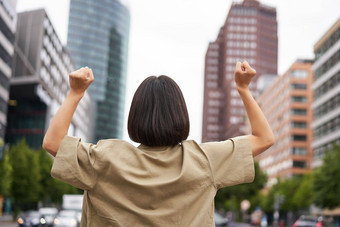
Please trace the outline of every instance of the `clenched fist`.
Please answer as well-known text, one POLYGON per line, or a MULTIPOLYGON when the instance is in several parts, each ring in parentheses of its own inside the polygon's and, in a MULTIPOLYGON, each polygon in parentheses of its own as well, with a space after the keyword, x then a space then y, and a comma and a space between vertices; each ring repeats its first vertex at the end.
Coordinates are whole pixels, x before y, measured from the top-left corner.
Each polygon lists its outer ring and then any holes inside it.
POLYGON ((94 79, 93 73, 91 69, 87 67, 83 67, 69 74, 69 80, 71 91, 77 94, 82 95, 84 94, 86 90, 93 81, 94 79))
POLYGON ((256 71, 247 63, 249 62, 244 61, 243 63, 239 62, 237 62, 234 75, 235 75, 235 80, 237 88, 240 89, 248 88, 249 85, 252 79, 256 74, 256 71))

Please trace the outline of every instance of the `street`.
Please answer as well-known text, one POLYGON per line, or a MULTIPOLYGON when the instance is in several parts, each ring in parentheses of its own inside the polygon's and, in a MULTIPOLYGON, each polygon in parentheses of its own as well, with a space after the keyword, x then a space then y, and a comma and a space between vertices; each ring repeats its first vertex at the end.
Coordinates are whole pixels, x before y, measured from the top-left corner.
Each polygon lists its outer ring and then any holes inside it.
POLYGON ((250 225, 245 223, 238 223, 232 222, 227 226, 230 227, 250 227, 250 225))

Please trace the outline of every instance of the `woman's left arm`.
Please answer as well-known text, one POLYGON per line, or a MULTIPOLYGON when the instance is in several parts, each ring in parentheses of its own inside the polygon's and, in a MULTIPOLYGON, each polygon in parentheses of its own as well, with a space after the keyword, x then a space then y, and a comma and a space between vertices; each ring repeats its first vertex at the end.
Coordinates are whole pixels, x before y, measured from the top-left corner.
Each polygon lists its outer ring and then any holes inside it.
POLYGON ((74 113, 78 105, 86 90, 93 81, 94 80, 93 73, 91 69, 86 67, 73 72, 69 74, 70 90, 65 100, 58 110, 54 117, 52 119, 43 141, 43 148, 52 155, 56 156, 58 150, 61 142, 65 135, 66 135, 74 113))

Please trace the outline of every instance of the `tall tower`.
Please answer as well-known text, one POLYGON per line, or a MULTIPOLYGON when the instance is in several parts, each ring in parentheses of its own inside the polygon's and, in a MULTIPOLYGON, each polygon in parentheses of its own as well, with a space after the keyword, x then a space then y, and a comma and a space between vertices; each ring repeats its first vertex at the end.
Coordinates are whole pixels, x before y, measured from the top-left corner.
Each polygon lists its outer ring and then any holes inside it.
POLYGON ((267 74, 273 75, 277 75, 277 67, 278 41, 277 32, 276 9, 262 4, 255 0, 245 0, 240 3, 233 3, 224 24, 220 30, 216 40, 209 44, 205 59, 204 107, 203 112, 203 121, 202 142, 222 140, 235 136, 246 133, 245 118, 245 113, 243 105, 236 88, 234 80, 234 70, 237 61, 247 61, 257 70, 257 75, 254 82, 249 87, 255 95, 256 91, 256 81, 259 76, 267 74))
POLYGON ((67 46, 69 50, 71 57, 75 64, 76 68, 87 66, 93 69, 95 79, 89 90, 90 96, 95 101, 94 116, 94 130, 93 141, 106 138, 118 138, 122 137, 125 99, 127 64, 128 46, 130 15, 127 7, 118 0, 105 1, 103 0, 71 0, 70 5, 67 46))

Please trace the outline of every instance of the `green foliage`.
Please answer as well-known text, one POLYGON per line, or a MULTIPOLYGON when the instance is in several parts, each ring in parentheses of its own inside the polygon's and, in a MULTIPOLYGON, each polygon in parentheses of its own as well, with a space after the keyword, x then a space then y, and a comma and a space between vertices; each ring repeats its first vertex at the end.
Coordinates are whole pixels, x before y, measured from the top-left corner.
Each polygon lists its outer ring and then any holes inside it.
POLYGON ((10 197, 14 200, 14 210, 34 208, 40 200, 45 205, 49 205, 62 202, 62 196, 65 194, 77 194, 82 193, 81 190, 75 188, 65 183, 51 177, 50 173, 53 163, 53 159, 47 152, 42 149, 38 151, 30 149, 24 139, 16 145, 13 145, 8 152, 5 152, 4 159, 0 161, 0 193, 6 197, 10 197))
POLYGON ((296 191, 292 199, 293 206, 297 209, 299 210, 306 209, 310 207, 310 205, 312 205, 314 197, 313 184, 314 176, 311 172, 310 174, 306 174, 304 175, 300 185, 296 191))
POLYGON ((323 208, 327 208, 332 209, 340 206, 340 167, 339 163, 340 157, 340 145, 334 145, 333 149, 327 152, 323 160, 323 165, 317 169, 316 169, 315 173, 314 182, 315 200, 315 204, 323 208))
POLYGON ((39 202, 39 193, 41 189, 40 184, 41 175, 39 169, 39 164, 38 157, 37 153, 32 150, 27 146, 25 141, 23 140, 16 145, 11 147, 9 153, 10 157, 10 161, 12 168, 12 176, 11 195, 15 203, 19 203, 25 205, 39 202))
POLYGON ((255 202, 255 204, 251 204, 252 208, 254 208, 260 204, 260 202, 257 198, 259 192, 264 186, 267 180, 267 176, 260 168, 258 163, 255 163, 255 177, 254 182, 246 184, 242 184, 221 189, 217 193, 215 197, 215 204, 217 208, 224 209, 239 210, 241 201, 247 199, 247 200, 255 202))
POLYGON ((12 175, 12 167, 10 163, 10 160, 8 152, 5 152, 3 159, 4 160, 0 160, 0 195, 2 195, 5 197, 11 196, 10 195, 10 194, 12 182, 11 173, 12 175))
POLYGON ((76 194, 81 193, 79 190, 74 187, 67 184, 59 180, 52 178, 50 174, 51 169, 53 164, 53 160, 52 156, 42 149, 38 152, 39 157, 40 169, 41 179, 40 184, 42 188, 41 192, 40 193, 40 197, 44 204, 57 203, 61 203, 62 201, 62 196, 65 194, 76 194))

